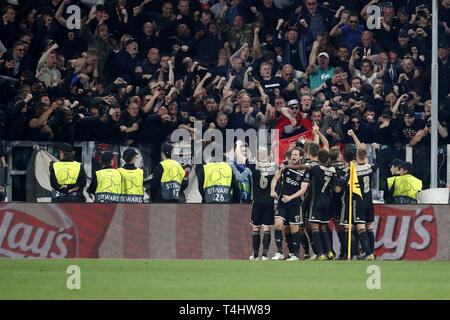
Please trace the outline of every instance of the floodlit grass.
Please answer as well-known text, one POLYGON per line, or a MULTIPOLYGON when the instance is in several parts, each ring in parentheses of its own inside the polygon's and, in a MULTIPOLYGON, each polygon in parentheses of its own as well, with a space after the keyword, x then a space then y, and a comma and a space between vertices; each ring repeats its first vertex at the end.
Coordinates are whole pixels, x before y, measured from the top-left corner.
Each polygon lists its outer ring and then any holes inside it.
POLYGON ((196 300, 235 299, 275 300, 306 299, 450 299, 450 262, 432 261, 350 261, 298 261, 294 262, 282 261, 204 260, 137 260, 115 259, 5 259, 0 259, 0 299, 156 299, 167 300, 192 299, 196 300), (66 271, 69 265, 78 265, 81 271, 81 290, 69 290, 66 285, 69 275, 66 271), (381 271, 381 289, 368 290, 366 284, 369 275, 366 268, 371 265, 378 265, 381 271))

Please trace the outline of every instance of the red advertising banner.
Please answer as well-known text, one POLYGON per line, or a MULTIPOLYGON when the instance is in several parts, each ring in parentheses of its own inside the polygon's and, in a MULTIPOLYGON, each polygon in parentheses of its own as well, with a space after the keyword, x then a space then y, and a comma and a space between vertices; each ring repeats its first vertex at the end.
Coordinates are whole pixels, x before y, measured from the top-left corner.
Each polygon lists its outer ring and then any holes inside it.
POLYGON ((15 258, 20 257, 49 258, 99 258, 99 248, 103 241, 104 236, 113 217, 116 206, 99 204, 86 206, 82 204, 61 204, 8 203, 0 205, 0 256, 15 258))
MULTIPOLYGON (((2 203, 0 207, 0 256, 14 258, 120 258, 143 259, 247 259, 251 252, 252 231, 249 224, 251 205, 240 204, 226 205, 182 204, 66 204, 28 203, 2 203)), ((398 206, 375 205, 375 252, 377 259, 388 260, 450 260, 450 205, 430 205, 398 206)), ((334 240, 335 251, 339 251, 339 245, 336 234, 334 240)), ((269 256, 275 253, 274 241, 272 241, 269 256)))
POLYGON ((435 257, 437 253, 438 237, 437 222, 433 207, 431 205, 422 209, 409 210, 392 208, 387 206, 375 206, 375 216, 374 231, 376 235, 375 244, 375 255, 383 259, 396 260, 427 260, 435 257))

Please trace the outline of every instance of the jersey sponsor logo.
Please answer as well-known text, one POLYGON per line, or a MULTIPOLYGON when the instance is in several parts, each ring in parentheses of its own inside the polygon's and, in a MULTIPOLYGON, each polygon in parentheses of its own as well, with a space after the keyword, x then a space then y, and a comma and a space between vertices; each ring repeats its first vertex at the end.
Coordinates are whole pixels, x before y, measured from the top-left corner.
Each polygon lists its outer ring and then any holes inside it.
POLYGON ((299 186, 300 184, 299 182, 289 177, 286 177, 286 183, 287 183, 294 186, 299 186))
POLYGON ((384 206, 375 206, 375 219, 374 223, 375 243, 375 254, 382 259, 391 260, 395 260, 399 259, 406 260, 426 260, 435 257, 437 252, 438 240, 437 227, 435 214, 432 206, 422 209, 408 210, 396 209, 384 206))

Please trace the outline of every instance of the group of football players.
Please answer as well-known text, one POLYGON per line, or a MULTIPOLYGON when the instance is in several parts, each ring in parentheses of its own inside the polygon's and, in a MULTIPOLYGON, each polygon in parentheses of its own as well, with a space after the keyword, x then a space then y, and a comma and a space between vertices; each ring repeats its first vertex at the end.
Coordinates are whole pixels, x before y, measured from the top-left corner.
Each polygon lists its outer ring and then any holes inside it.
POLYGON ((365 145, 360 142, 352 130, 347 132, 355 141, 356 151, 348 148, 341 152, 341 147, 335 146, 330 149, 326 140, 318 130, 314 130, 315 141, 295 142, 285 154, 284 161, 278 168, 272 161, 266 149, 259 150, 256 164, 250 166, 253 179, 253 203, 250 223, 253 229, 253 253, 249 260, 269 260, 267 255, 271 241, 271 230, 274 226, 274 234, 277 253, 270 259, 277 260, 297 261, 301 259, 320 260, 348 259, 348 243, 349 229, 351 224, 351 259, 374 260, 374 235, 373 231, 374 213, 372 198, 372 181, 378 165, 369 163, 365 145), (350 164, 353 160, 356 169, 357 181, 361 196, 353 192, 351 205, 352 221, 349 225, 350 189, 348 182, 350 178, 350 164), (334 225, 339 241, 339 255, 334 251, 332 232, 329 225, 334 225), (289 254, 283 255, 283 234, 289 254), (263 254, 259 254, 261 243, 261 227, 263 230, 263 254), (303 249, 303 256, 300 255, 300 244, 303 249))

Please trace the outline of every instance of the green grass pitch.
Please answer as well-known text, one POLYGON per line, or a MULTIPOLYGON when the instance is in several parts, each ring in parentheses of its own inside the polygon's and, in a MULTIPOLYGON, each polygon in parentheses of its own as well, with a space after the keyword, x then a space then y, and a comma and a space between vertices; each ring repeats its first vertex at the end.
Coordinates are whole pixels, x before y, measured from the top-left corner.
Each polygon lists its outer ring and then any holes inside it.
POLYGON ((115 259, 5 259, 0 259, 0 299, 145 299, 176 300, 183 299, 206 300, 254 299, 258 300, 281 299, 285 300, 298 299, 450 299, 450 261, 321 261, 253 261, 231 260, 137 260, 115 259), (65 273, 70 264, 79 266, 81 273, 81 289, 68 290, 66 285, 69 274, 65 273), (371 274, 366 273, 369 265, 377 265, 381 272, 381 289, 368 290, 366 283, 371 274))

